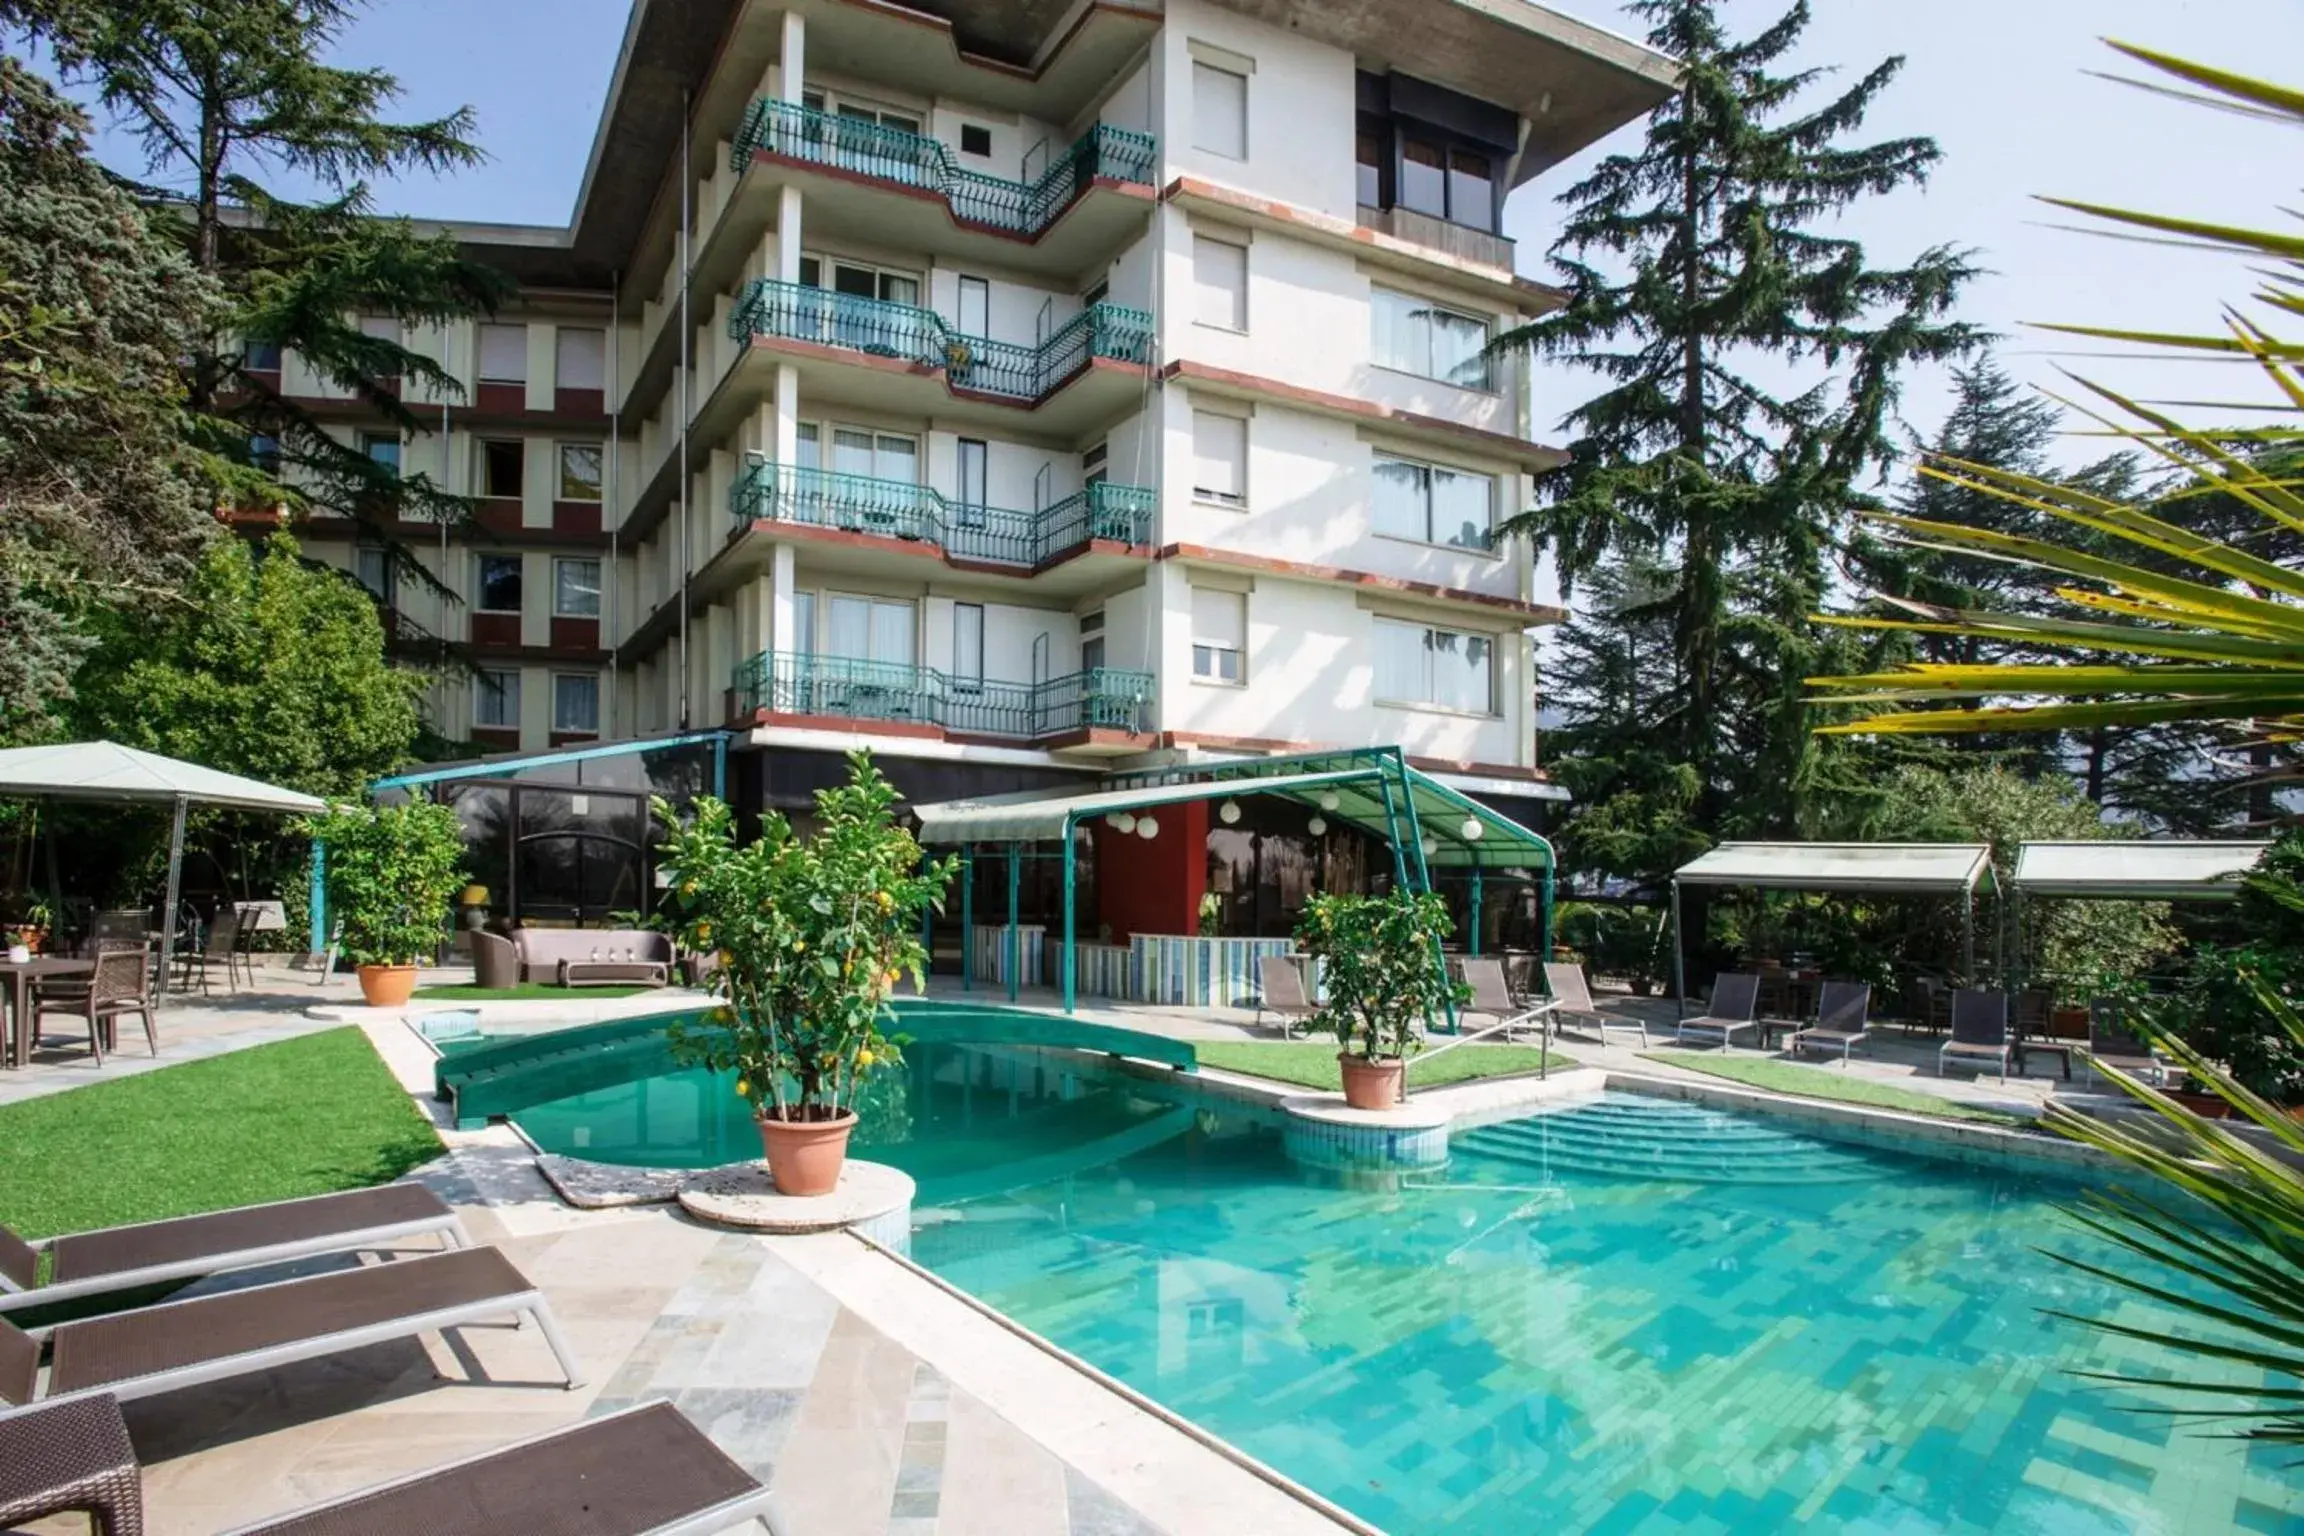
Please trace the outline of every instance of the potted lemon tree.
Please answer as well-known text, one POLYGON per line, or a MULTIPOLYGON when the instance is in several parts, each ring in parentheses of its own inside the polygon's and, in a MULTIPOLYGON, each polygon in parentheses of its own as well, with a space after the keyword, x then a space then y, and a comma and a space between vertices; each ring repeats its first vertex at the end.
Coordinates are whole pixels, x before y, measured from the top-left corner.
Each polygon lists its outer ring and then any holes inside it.
POLYGON ((1379 897, 1320 893, 1308 900, 1295 935, 1301 947, 1323 963, 1323 1000, 1314 1025, 1333 1031, 1341 1048, 1338 1059, 1346 1102, 1355 1109, 1395 1108, 1403 1096, 1406 1059, 1422 1048, 1425 1020, 1451 1002, 1468 999, 1469 990, 1447 977, 1436 942, 1453 927, 1444 902, 1437 894, 1396 891, 1379 897))
POLYGON ((686 821, 660 798, 653 809, 666 830, 658 861, 668 883, 667 913, 658 920, 686 948, 718 959, 707 981, 724 1002, 700 1019, 675 1021, 668 1034, 675 1059, 732 1078, 734 1091, 750 1102, 774 1185, 784 1195, 826 1195, 837 1185, 864 1081, 898 1062, 900 1053, 885 1032, 892 992, 908 976, 919 985, 928 961, 920 936, 923 915, 939 903, 958 861, 925 862, 918 842, 891 816, 897 793, 863 752, 851 757, 848 782, 817 793, 817 830, 802 838, 778 812, 764 814, 758 838, 740 842, 730 807, 711 797, 700 798, 686 821))
POLYGON ((341 952, 355 964, 364 1001, 372 1007, 405 1005, 414 990, 419 965, 435 955, 445 931, 453 897, 463 884, 464 839, 454 809, 424 800, 389 806, 336 805, 298 825, 324 849, 329 907, 341 925, 341 952))

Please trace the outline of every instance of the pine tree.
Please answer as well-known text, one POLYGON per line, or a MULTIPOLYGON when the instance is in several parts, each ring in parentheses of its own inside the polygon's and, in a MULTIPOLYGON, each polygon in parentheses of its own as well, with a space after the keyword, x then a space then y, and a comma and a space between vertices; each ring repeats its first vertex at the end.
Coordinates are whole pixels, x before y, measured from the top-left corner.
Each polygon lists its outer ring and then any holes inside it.
POLYGON ((390 74, 321 62, 357 6, 339 0, 0 0, 0 24, 44 45, 67 81, 91 86, 102 106, 141 143, 146 173, 129 185, 149 203, 174 214, 194 267, 220 284, 231 307, 226 322, 185 360, 184 387, 198 446, 209 455, 224 505, 312 505, 355 520, 399 555, 405 571, 438 590, 389 533, 395 520, 468 521, 473 506, 423 475, 404 476, 329 433, 313 412, 250 365, 252 347, 278 347, 412 436, 429 427, 401 398, 410 385, 461 398, 461 389, 436 360, 362 326, 365 315, 424 325, 483 314, 509 290, 501 276, 464 258, 448 235, 422 235, 409 220, 374 214, 368 178, 417 170, 439 173, 479 162, 468 108, 428 122, 392 123, 381 116, 400 92, 390 74), (316 181, 326 198, 299 202, 266 181, 282 172, 316 181))
POLYGON ((1871 267, 1859 245, 1828 228, 1853 203, 1924 183, 1940 151, 1925 137, 1846 145, 1903 62, 1892 57, 1811 109, 1800 108, 1821 72, 1774 72, 1810 21, 1804 0, 1755 37, 1733 41, 1720 23, 1718 0, 1640 0, 1650 43, 1684 62, 1682 89, 1653 115, 1639 150, 1609 158, 1562 197, 1569 210, 1552 254, 1570 296, 1563 309, 1500 340, 1600 374, 1605 386, 1566 417, 1574 462, 1539 483, 1540 505, 1512 525, 1555 553, 1566 591, 1617 561, 1647 560, 1665 577, 1666 592, 1641 612, 1670 632, 1669 657, 1650 661, 1649 706, 1635 717, 1582 717, 1580 739, 1605 767, 1581 816, 1605 815, 1609 796, 1655 798, 1677 777, 1693 778, 1692 821, 1709 835, 1792 831, 1808 788, 1837 771, 1813 746, 1798 679, 1830 660, 1806 619, 1823 595, 1848 508, 1861 503, 1897 446, 1890 435, 1901 380, 1913 366, 1962 356, 1980 337, 1947 315, 1973 269, 1963 253, 1935 247, 1904 267, 1871 267))

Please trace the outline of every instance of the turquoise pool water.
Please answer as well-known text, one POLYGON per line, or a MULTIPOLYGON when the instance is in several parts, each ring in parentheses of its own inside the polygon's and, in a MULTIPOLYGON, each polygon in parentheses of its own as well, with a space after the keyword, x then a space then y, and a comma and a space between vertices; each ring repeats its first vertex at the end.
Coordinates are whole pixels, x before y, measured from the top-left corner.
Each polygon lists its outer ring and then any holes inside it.
MULTIPOLYGON (((2304 1482, 2275 1451, 2250 1451, 2144 1413, 2149 1397, 2083 1383, 2075 1371, 2166 1372, 2168 1357, 2043 1316, 2044 1308, 2149 1320, 2140 1305, 2043 1254, 2104 1255, 2054 1208, 2069 1186, 1793 1134, 1772 1121, 1630 1096, 1459 1135, 1444 1168, 1411 1174, 1331 1171, 1292 1161, 1274 1117, 1020 1049, 917 1045, 865 1112, 856 1147, 921 1179, 913 1256, 958 1286, 1398 1536, 1564 1533, 1936 1532, 2074 1535, 2304 1530, 2304 1482)), ((703 1073, 677 1072, 522 1110, 517 1122, 546 1149, 611 1161, 692 1167, 758 1155, 741 1102, 703 1073)))

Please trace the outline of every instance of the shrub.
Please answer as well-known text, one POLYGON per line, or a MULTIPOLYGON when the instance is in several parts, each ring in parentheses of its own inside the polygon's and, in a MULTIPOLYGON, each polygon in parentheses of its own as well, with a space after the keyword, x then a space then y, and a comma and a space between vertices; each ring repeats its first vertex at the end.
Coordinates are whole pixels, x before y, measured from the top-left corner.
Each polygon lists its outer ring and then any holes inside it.
POLYGON ((453 895, 463 884, 464 841, 459 820, 451 807, 413 800, 403 805, 375 807, 340 805, 298 822, 298 829, 325 849, 327 893, 331 909, 342 926, 341 949, 357 965, 419 964, 433 956, 444 931, 453 895))
POLYGON ((1324 1001, 1315 1023, 1335 1034, 1342 1049, 1366 1059, 1406 1057, 1421 1048, 1424 1022, 1450 1002, 1467 1001, 1470 990, 1448 979, 1436 945, 1452 928, 1444 900, 1436 893, 1413 894, 1397 891, 1380 897, 1319 893, 1308 900, 1296 934, 1299 944, 1323 963, 1324 1001))

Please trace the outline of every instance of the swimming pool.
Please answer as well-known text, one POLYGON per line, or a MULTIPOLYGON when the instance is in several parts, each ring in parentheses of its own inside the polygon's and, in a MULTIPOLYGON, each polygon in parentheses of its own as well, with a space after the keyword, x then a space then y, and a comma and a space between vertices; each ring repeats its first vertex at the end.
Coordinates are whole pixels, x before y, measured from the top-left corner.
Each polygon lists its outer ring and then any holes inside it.
MULTIPOLYGON (((1396 1535, 1768 1531, 2064 1533, 2294 1531, 2304 1517, 2304 1481, 2281 1460, 2135 1412, 2143 1398, 2083 1383, 2074 1371, 2165 1369, 2167 1358, 2043 1316, 2043 1308, 2137 1319, 2139 1304, 2040 1252, 2104 1253, 2054 1209, 2069 1186, 1811 1137, 1770 1120, 1631 1095, 1457 1135, 1445 1167, 1411 1174, 1324 1171, 1289 1159, 1274 1115, 1026 1050, 915 1045, 907 1071, 865 1115, 857 1150, 922 1179, 912 1256, 1008 1315, 1396 1535)), ((741 1103, 701 1074, 675 1073, 521 1111, 518 1123, 545 1148, 608 1160, 695 1165, 757 1155, 741 1103)))

